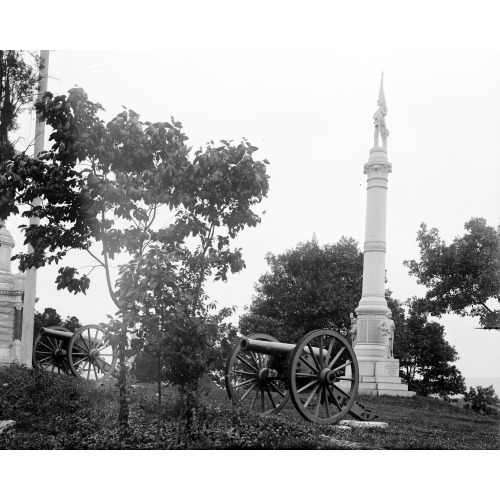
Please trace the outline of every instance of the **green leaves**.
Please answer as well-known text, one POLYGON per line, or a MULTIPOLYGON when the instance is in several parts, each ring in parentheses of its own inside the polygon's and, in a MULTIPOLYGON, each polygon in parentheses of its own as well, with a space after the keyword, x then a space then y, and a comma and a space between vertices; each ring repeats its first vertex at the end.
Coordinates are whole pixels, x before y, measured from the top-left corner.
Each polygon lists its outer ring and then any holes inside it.
POLYGON ((500 328, 498 321, 500 310, 496 309, 500 300, 500 232, 487 224, 483 218, 473 218, 464 225, 466 232, 462 237, 456 237, 449 246, 442 241, 436 228, 428 230, 426 225, 422 224, 417 237, 420 248, 420 261, 410 260, 403 263, 410 269, 409 274, 417 277, 418 283, 425 285, 428 289, 422 306, 428 312, 437 316, 446 313, 453 313, 478 317, 482 326, 500 328), (492 298, 497 304, 491 303, 492 298))
POLYGON ((75 268, 67 267, 63 267, 59 269, 57 279, 56 277, 57 289, 66 289, 70 292, 76 294, 80 292, 85 293, 89 287, 90 281, 87 276, 83 276, 79 278, 76 276, 79 274, 75 268))
POLYGON ((349 327, 349 315, 357 306, 361 295, 362 281, 363 256, 356 242, 351 238, 341 238, 337 243, 320 247, 314 236, 311 241, 300 243, 294 248, 279 255, 269 253, 266 258, 270 270, 260 277, 255 287, 256 292, 249 310, 242 323, 248 331, 259 331, 260 326, 269 327, 280 325, 278 332, 281 341, 294 343, 306 332, 319 328, 334 328, 345 332, 349 327))

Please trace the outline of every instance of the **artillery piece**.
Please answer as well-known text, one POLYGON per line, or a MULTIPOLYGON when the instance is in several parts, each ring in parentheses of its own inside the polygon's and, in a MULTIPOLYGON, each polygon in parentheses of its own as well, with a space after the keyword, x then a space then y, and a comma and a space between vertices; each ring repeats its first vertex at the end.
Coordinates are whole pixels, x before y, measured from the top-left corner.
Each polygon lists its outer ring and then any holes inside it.
POLYGON ((32 363, 34 367, 57 373, 70 374, 88 380, 102 382, 112 375, 115 369, 117 358, 114 348, 111 344, 105 330, 99 325, 90 324, 80 328, 73 333, 66 328, 59 326, 44 327, 34 340, 32 363))
POLYGON ((236 404, 251 411, 264 414, 280 412, 291 398, 296 409, 304 418, 314 423, 327 424, 334 424, 349 414, 358 420, 369 421, 379 418, 373 412, 355 401, 359 383, 359 371, 357 359, 349 341, 339 333, 324 329, 313 331, 305 335, 298 344, 279 343, 273 336, 265 334, 252 334, 240 340, 234 347, 226 364, 225 381, 226 389, 230 399, 236 404))

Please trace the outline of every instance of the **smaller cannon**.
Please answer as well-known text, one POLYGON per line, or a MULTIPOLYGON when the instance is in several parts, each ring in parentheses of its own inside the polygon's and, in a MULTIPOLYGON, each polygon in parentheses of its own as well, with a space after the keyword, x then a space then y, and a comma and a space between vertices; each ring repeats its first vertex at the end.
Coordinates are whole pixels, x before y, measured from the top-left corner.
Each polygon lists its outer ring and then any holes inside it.
POLYGON ((101 382, 113 375, 117 360, 117 356, 105 330, 101 326, 92 324, 84 326, 73 332, 61 326, 53 326, 42 329, 35 339, 33 349, 33 367, 57 373, 70 374, 88 380, 92 380, 101 382))
POLYGON ((249 410, 264 414, 280 412, 291 398, 296 409, 304 418, 312 422, 323 424, 334 424, 349 414, 359 420, 370 421, 379 417, 356 401, 359 382, 359 371, 357 359, 350 342, 339 333, 329 330, 315 330, 305 335, 297 345, 280 343, 272 336, 265 334, 253 334, 240 340, 234 347, 226 364, 225 381, 228 396, 235 403, 249 410))

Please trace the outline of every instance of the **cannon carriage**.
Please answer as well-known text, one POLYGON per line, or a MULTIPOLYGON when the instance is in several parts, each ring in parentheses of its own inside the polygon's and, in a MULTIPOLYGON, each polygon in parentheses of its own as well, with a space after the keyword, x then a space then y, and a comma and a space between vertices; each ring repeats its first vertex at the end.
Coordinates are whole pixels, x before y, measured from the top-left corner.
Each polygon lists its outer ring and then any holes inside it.
POLYGON ((115 370, 117 359, 116 353, 105 330, 99 325, 92 324, 81 327, 74 332, 60 326, 44 327, 34 340, 32 361, 34 367, 55 373, 70 374, 88 380, 102 382, 112 376, 115 370))
POLYGON ((357 420, 369 421, 378 418, 371 410, 356 402, 359 382, 359 371, 357 359, 350 342, 339 333, 329 330, 315 330, 305 335, 296 345, 280 343, 272 336, 265 334, 252 334, 240 340, 234 347, 226 364, 225 379, 226 390, 232 402, 250 411, 264 414, 281 412, 290 398, 297 410, 304 418, 314 423, 327 424, 334 424, 349 414, 357 420))

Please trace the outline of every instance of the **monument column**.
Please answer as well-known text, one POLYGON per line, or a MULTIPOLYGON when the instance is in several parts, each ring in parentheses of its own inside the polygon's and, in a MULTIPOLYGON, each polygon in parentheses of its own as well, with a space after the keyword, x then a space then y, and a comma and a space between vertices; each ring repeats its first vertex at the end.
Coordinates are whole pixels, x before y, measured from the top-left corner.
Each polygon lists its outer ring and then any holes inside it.
POLYGON ((383 87, 383 73, 379 93, 378 108, 373 116, 375 128, 374 135, 374 146, 370 149, 368 161, 364 166, 364 172, 367 176, 367 197, 362 296, 356 311, 357 317, 357 337, 354 349, 357 356, 360 372, 359 394, 372 395, 390 395, 411 396, 416 393, 407 390, 407 385, 401 383, 399 376, 399 361, 393 358, 386 358, 383 332, 379 327, 389 311, 385 297, 386 216, 387 212, 388 175, 393 171, 387 155, 387 138, 389 134, 385 121, 387 109, 383 87), (379 135, 383 145, 379 147, 379 135))

